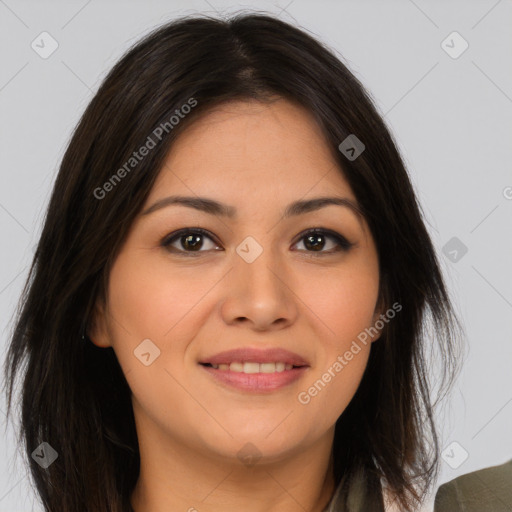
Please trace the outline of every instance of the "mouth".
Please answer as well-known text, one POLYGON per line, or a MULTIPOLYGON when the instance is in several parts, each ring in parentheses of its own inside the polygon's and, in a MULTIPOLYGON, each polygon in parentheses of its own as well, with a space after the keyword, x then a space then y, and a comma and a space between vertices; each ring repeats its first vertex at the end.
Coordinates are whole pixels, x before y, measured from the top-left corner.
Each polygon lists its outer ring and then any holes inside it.
POLYGON ((305 359, 294 353, 281 349, 257 349, 245 348, 220 353, 198 363, 219 384, 225 387, 242 391, 261 393, 268 393, 289 386, 303 376, 310 366, 305 359))
POLYGON ((268 372, 281 371, 295 367, 309 366, 309 362, 299 355, 291 351, 279 348, 260 348, 245 347, 221 352, 209 357, 199 360, 200 364, 207 364, 218 369, 227 370, 226 364, 231 371, 243 371, 247 373, 257 373, 257 370, 262 370, 262 373, 268 372), (230 365, 234 365, 232 369, 230 365), (255 366, 258 364, 259 368, 255 366))
POLYGON ((306 367, 308 365, 295 365, 283 362, 253 362, 247 361, 243 362, 239 361, 235 361, 228 364, 226 363, 217 364, 207 363, 200 363, 201 365, 221 371, 249 374, 256 374, 260 373, 267 374, 279 373, 293 369, 306 367))

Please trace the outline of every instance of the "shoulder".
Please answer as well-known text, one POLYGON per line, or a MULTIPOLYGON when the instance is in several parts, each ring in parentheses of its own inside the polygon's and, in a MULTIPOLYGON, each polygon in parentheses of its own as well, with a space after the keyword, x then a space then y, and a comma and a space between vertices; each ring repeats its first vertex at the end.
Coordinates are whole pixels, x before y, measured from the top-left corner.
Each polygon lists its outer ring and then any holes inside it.
POLYGON ((483 469, 460 476, 440 486, 435 498, 434 512, 501 512, 512 510, 512 459, 504 464, 483 469))

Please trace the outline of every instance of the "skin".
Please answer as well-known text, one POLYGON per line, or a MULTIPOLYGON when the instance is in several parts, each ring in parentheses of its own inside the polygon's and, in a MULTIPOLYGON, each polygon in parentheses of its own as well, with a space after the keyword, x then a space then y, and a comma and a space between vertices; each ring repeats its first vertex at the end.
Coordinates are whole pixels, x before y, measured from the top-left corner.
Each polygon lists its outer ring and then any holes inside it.
POLYGON ((233 219, 178 205, 167 206, 145 215, 138 214, 111 271, 106 303, 98 301, 89 336, 98 347, 113 347, 131 389, 141 460, 141 473, 131 500, 136 512, 244 510, 250 512, 322 511, 334 490, 330 457, 336 421, 355 394, 366 366, 372 340, 315 396, 306 404, 299 403, 297 394, 308 389, 344 353, 363 330, 373 325, 382 311, 377 308, 379 276, 378 255, 368 225, 349 208, 333 205, 282 220, 283 209, 293 201, 333 195, 357 201, 312 115, 304 109, 280 98, 273 102, 233 102, 209 111, 186 129, 175 142, 142 211, 168 195, 204 196, 235 207, 238 215, 233 219), (198 362, 221 351, 247 346, 284 348, 300 354, 310 365, 300 379, 272 393, 240 391, 219 383, 198 362), (203 227, 216 238, 204 236, 201 250, 185 252, 179 238, 172 244, 176 252, 159 245, 165 237, 181 228, 203 227), (322 254, 309 248, 301 232, 315 227, 333 230, 355 245, 347 251, 331 252, 337 243, 326 234, 322 254), (248 235, 254 238, 264 250, 256 260, 248 264, 235 250, 248 235), (147 367, 133 353, 143 339, 151 339, 161 354, 147 367), (260 458, 254 465, 244 464, 236 454, 249 442, 260 458))

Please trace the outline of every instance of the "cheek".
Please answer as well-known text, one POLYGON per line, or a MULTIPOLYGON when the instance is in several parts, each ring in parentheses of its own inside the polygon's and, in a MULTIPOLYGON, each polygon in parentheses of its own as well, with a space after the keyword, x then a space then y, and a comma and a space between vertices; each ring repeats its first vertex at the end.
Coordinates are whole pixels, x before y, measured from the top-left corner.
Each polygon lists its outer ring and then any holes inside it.
POLYGON ((141 258, 132 257, 126 258, 120 256, 112 269, 110 279, 110 307, 116 323, 125 328, 121 339, 125 340, 127 331, 133 340, 153 339, 164 347, 171 339, 176 337, 176 333, 186 328, 192 329, 199 324, 188 320, 199 310, 197 307, 202 298, 215 283, 215 277, 195 272, 185 272, 178 267, 164 266, 158 263, 149 265, 141 258))
POLYGON ((308 316, 316 321, 318 339, 322 348, 317 351, 317 362, 306 384, 297 398, 299 404, 304 407, 314 416, 321 417, 326 424, 333 424, 347 406, 356 392, 366 367, 371 347, 371 340, 364 330, 371 327, 378 295, 378 270, 376 266, 355 264, 342 268, 335 274, 318 275, 300 292, 302 297, 307 297, 307 305, 312 314, 308 316))
POLYGON ((362 332, 372 325, 378 295, 379 281, 378 266, 354 259, 351 263, 341 267, 336 272, 329 268, 329 272, 310 274, 305 273, 303 277, 298 279, 297 283, 301 283, 297 290, 297 294, 302 298, 312 314, 311 318, 317 320, 321 330, 325 348, 332 356, 332 351, 345 351, 358 336, 362 332))
POLYGON ((133 395, 134 406, 144 410, 156 422, 169 426, 177 422, 173 412, 179 404, 190 399, 178 382, 184 382, 184 363, 187 347, 210 313, 201 301, 220 278, 209 274, 192 271, 185 272, 178 267, 159 262, 148 264, 149 258, 144 261, 143 252, 138 256, 135 250, 120 254, 111 270, 109 286, 109 304, 112 317, 110 323, 113 348, 133 395), (136 355, 150 352, 150 364, 146 366, 136 355), (143 351, 139 350, 142 342, 149 339, 157 348, 151 346, 143 351))
POLYGON ((317 418, 315 428, 321 431, 332 426, 350 403, 358 388, 366 367, 370 350, 370 346, 363 346, 357 349, 357 354, 352 354, 350 360, 347 359, 345 353, 329 358, 328 363, 322 368, 317 368, 308 380, 307 387, 301 390, 297 397, 298 407, 303 409, 304 413, 311 418, 317 418))

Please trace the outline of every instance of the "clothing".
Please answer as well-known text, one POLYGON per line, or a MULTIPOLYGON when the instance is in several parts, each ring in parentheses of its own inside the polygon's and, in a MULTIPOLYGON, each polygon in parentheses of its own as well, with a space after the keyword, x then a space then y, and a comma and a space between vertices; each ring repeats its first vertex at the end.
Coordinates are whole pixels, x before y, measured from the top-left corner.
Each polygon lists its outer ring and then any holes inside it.
POLYGON ((505 464, 487 468, 460 476, 440 486, 435 497, 434 512, 512 512, 512 459, 505 464))

